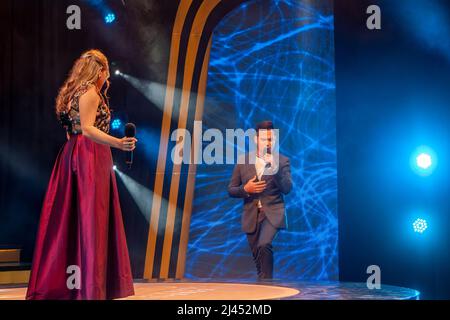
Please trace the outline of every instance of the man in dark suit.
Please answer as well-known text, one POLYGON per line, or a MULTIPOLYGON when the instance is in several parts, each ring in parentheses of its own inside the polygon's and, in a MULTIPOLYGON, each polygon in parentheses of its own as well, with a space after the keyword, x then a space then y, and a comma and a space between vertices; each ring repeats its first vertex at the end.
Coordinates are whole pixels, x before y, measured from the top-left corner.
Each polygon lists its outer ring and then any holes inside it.
POLYGON ((257 124, 255 140, 256 144, 256 153, 247 153, 244 157, 244 161, 240 161, 234 168, 231 180, 228 186, 228 192, 231 197, 243 198, 244 210, 242 217, 242 230, 246 233, 256 267, 259 279, 271 279, 273 275, 273 259, 272 242, 279 229, 286 229, 286 219, 283 194, 288 194, 292 187, 289 158, 277 153, 272 154, 272 148, 275 137, 272 121, 265 121, 257 124))

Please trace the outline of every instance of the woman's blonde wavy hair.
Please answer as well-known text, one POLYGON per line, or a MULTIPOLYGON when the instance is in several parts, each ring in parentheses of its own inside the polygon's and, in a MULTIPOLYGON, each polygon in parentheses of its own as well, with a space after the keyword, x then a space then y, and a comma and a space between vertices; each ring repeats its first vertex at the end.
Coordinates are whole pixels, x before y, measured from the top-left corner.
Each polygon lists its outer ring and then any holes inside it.
MULTIPOLYGON (((69 103, 80 86, 85 85, 96 84, 101 71, 108 69, 108 61, 105 55, 100 51, 96 49, 92 49, 83 53, 75 62, 69 74, 69 75, 60 89, 56 101, 56 112, 58 115, 62 112, 68 112, 69 103)), ((107 92, 111 83, 106 79, 106 85, 103 91, 103 97, 107 98, 107 92)))

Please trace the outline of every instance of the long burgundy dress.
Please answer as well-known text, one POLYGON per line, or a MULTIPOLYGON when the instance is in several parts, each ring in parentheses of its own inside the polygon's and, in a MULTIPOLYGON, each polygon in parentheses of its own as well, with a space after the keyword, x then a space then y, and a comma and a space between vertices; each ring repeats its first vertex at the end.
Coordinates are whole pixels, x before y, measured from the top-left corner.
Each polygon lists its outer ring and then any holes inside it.
MULTIPOLYGON (((110 146, 99 144, 82 135, 79 118, 79 97, 88 90, 89 85, 82 85, 73 97, 69 113, 61 114, 61 119, 66 118, 65 126, 70 136, 61 149, 57 157, 49 183, 42 209, 26 299, 112 299, 134 295, 133 282, 114 171, 110 146), (75 285, 73 267, 68 266, 78 266, 80 288, 75 285)), ((109 132, 110 112, 106 103, 101 102, 97 110, 95 126, 105 132, 109 132)))

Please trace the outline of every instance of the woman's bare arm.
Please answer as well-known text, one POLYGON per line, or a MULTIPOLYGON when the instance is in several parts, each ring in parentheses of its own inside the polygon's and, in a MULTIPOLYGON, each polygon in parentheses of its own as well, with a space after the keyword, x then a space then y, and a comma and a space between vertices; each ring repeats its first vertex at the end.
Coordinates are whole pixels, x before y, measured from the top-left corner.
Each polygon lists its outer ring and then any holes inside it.
POLYGON ((100 98, 93 86, 84 94, 80 98, 79 103, 80 119, 82 134, 92 140, 98 143, 103 144, 126 151, 130 151, 134 149, 136 140, 135 138, 129 138, 125 137, 121 139, 112 136, 100 130, 94 126, 96 117, 97 110, 100 100, 100 98))

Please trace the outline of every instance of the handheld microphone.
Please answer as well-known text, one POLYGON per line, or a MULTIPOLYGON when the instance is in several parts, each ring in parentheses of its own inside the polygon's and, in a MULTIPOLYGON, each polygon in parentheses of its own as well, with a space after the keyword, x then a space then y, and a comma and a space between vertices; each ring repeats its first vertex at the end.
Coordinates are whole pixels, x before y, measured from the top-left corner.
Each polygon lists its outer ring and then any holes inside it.
MULTIPOLYGON (((267 147, 265 151, 266 151, 266 154, 271 154, 271 147, 267 147)), ((265 167, 265 168, 269 169, 267 168, 271 168, 271 164, 270 162, 266 162, 265 167)))
MULTIPOLYGON (((136 133, 136 126, 132 123, 127 123, 125 126, 125 136, 128 137, 135 137, 136 133)), ((130 169, 133 162, 133 151, 127 151, 126 154, 126 159, 125 161, 129 169, 130 169)))

